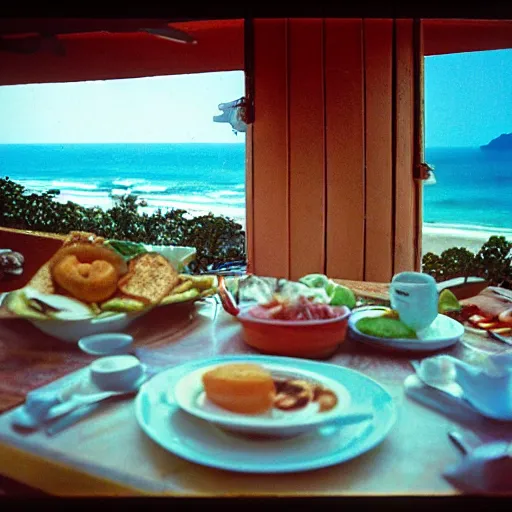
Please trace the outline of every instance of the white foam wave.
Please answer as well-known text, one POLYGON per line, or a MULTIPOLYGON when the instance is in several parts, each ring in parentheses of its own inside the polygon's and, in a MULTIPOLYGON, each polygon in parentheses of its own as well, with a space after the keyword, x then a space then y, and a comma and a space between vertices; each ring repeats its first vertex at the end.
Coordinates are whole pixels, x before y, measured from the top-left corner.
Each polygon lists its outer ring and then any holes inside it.
POLYGON ((81 182, 65 181, 59 181, 55 180, 51 182, 51 187, 62 188, 67 188, 87 190, 94 190, 98 188, 95 184, 86 184, 81 182))
POLYGON ((428 230, 432 232, 437 231, 470 231, 474 233, 491 234, 510 236, 512 235, 512 229, 492 226, 465 224, 442 223, 432 222, 423 222, 423 230, 428 230))
POLYGON ((117 179, 112 181, 112 184, 115 185, 119 186, 130 187, 137 184, 143 183, 147 180, 143 179, 117 179))
POLYGON ((32 180, 17 179, 13 181, 15 181, 21 185, 28 189, 35 190, 52 188, 49 185, 48 181, 32 180))
POLYGON ((166 186, 154 185, 143 185, 145 186, 141 186, 133 187, 132 191, 137 191, 150 193, 155 192, 164 192, 168 189, 167 188, 166 186))
POLYGON ((222 198, 226 196, 245 196, 245 191, 241 191, 225 190, 221 190, 219 191, 211 192, 207 194, 206 195, 213 198, 222 198))

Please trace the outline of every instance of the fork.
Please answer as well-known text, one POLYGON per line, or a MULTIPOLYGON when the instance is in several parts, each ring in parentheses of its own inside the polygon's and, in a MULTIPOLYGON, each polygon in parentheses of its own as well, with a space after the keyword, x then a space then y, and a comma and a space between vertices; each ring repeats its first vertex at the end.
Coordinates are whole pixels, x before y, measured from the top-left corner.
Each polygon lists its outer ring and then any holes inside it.
POLYGON ((497 333, 492 331, 488 331, 489 336, 501 342, 512 346, 512 337, 506 337, 501 335, 497 333))

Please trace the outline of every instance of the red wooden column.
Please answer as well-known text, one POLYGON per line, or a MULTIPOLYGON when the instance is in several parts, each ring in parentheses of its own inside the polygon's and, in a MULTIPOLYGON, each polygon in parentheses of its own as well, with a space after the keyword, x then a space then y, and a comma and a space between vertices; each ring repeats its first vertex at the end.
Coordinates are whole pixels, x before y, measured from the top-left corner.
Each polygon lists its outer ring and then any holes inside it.
POLYGON ((419 215, 416 185, 413 180, 414 128, 414 90, 412 20, 332 20, 302 19, 298 20, 255 20, 254 51, 255 121, 249 138, 252 149, 251 188, 248 217, 251 269, 255 274, 283 276, 295 279, 307 273, 325 273, 334 278, 387 282, 396 271, 415 268, 419 215))
POLYGON ((289 277, 290 260, 289 227, 289 153, 288 104, 288 21, 283 19, 276 20, 267 19, 254 21, 254 77, 255 99, 255 121, 249 134, 252 146, 252 167, 249 171, 251 178, 252 199, 248 203, 252 204, 252 210, 247 210, 247 216, 252 217, 247 226, 253 229, 247 233, 250 240, 252 259, 250 263, 251 270, 256 274, 289 277))

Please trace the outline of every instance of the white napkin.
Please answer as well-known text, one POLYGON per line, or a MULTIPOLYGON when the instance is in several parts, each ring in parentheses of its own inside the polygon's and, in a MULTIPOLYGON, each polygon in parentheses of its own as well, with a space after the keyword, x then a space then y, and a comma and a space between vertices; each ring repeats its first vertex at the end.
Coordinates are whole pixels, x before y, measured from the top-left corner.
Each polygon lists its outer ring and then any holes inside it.
POLYGON ((27 393, 25 404, 14 411, 11 420, 13 425, 20 427, 31 428, 35 428, 38 424, 44 420, 52 407, 60 403, 60 391, 49 391, 35 390, 27 393))
POLYGON ((407 394, 429 405, 440 409, 441 402, 448 400, 465 409, 469 408, 485 417, 503 421, 512 421, 512 370, 509 366, 509 355, 503 355, 487 361, 485 366, 474 366, 447 355, 433 357, 423 360, 417 370, 417 375, 412 375, 404 383, 407 394), (434 388, 440 386, 448 395, 434 391, 428 384, 434 388), (447 371, 447 366, 451 366, 453 371, 447 371), (458 393, 453 392, 453 388, 458 388, 458 393), (422 385, 421 378, 427 385, 422 385))
POLYGON ((486 416, 501 420, 512 420, 512 372, 508 365, 509 357, 495 358, 482 368, 464 362, 450 356, 441 356, 446 360, 453 363, 456 369, 455 380, 462 388, 466 399, 478 410, 486 416))

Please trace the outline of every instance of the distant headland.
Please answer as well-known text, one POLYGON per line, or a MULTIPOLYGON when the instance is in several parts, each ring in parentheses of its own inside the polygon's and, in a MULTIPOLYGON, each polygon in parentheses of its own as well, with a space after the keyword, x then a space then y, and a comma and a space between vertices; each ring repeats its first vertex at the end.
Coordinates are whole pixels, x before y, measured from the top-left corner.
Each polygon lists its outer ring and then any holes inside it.
POLYGON ((512 133, 507 134, 503 134, 496 138, 490 141, 488 144, 480 146, 481 150, 504 151, 512 151, 512 133))

